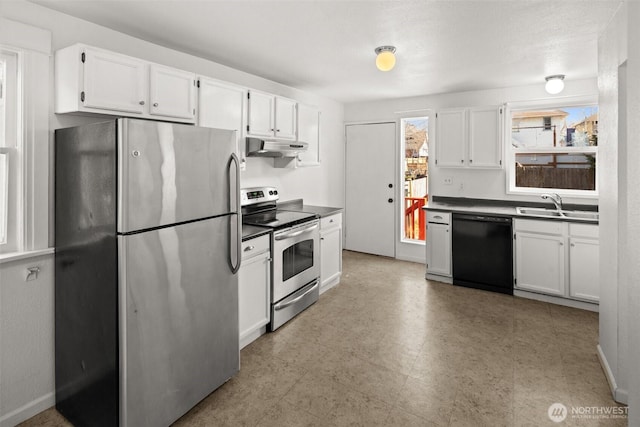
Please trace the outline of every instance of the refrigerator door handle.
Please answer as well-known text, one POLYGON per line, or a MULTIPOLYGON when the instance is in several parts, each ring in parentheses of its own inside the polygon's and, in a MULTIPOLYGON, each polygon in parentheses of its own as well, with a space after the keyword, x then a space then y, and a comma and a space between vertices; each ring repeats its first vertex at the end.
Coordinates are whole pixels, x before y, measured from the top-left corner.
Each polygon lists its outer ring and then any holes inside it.
MULTIPOLYGON (((235 207, 236 211, 231 213, 236 215, 236 253, 237 265, 233 266, 232 254, 230 249, 230 263, 233 275, 239 271, 241 265, 242 249, 242 229, 241 206, 240 177, 240 163, 236 153, 232 153, 228 164, 229 172, 229 183, 230 187, 229 191, 230 195, 230 205, 231 203, 231 195, 232 191, 231 184, 231 164, 235 162, 235 207)), ((231 248, 231 241, 229 245, 231 248)))

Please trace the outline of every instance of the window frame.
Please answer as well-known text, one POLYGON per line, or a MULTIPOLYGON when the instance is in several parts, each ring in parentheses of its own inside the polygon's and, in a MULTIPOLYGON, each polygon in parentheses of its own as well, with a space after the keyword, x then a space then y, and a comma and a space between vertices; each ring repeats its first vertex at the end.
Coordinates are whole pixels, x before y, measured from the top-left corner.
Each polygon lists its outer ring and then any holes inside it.
POLYGON ((15 251, 9 252, 6 246, 0 253, 0 270, 5 263, 53 253, 53 236, 50 232, 53 218, 51 206, 49 202, 53 193, 53 181, 50 176, 52 169, 52 158, 50 154, 53 143, 53 134, 50 130, 51 122, 51 105, 53 69, 52 40, 51 31, 8 19, 0 16, 0 46, 3 50, 15 52, 20 55, 20 68, 19 77, 21 90, 18 110, 22 118, 17 131, 21 142, 19 156, 16 160, 20 168, 19 175, 20 185, 15 188, 16 200, 10 208, 15 214, 15 227, 11 226, 17 237, 15 251))
POLYGON ((4 254, 19 251, 24 247, 24 219, 22 213, 24 209, 24 175, 23 112, 23 98, 24 94, 23 79, 23 53, 19 50, 0 45, 0 55, 7 59, 7 72, 4 80, 11 83, 4 94, 5 116, 5 134, 9 144, 0 145, 0 153, 7 156, 7 169, 5 173, 7 188, 5 194, 0 188, 0 195, 4 200, 6 210, 4 218, 0 217, 0 230, 6 226, 6 234, 4 238, 0 232, 0 254, 4 254))
POLYGON ((512 144, 511 131, 513 120, 512 116, 514 112, 538 109, 556 109, 594 105, 599 107, 597 95, 562 97, 533 101, 527 101, 507 103, 506 110, 506 117, 504 130, 506 143, 504 145, 506 164, 506 194, 521 195, 537 195, 552 192, 564 197, 583 198, 595 199, 599 197, 598 178, 601 169, 596 166, 595 190, 583 190, 534 187, 515 187, 515 162, 516 154, 551 154, 555 152, 559 154, 593 154, 598 164, 598 146, 576 147, 536 148, 515 148, 512 144))

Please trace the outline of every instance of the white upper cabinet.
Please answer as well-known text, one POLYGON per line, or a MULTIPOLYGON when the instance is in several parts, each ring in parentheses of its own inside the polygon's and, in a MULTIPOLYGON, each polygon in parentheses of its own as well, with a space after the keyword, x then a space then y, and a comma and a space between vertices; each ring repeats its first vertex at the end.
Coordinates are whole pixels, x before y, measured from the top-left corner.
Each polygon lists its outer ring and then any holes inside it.
POLYGON ((248 98, 248 119, 247 134, 252 136, 263 137, 273 137, 275 130, 275 96, 257 91, 249 91, 248 98))
POLYGON ((196 81, 195 74, 181 70, 163 66, 151 64, 149 70, 150 114, 155 115, 189 119, 195 119, 195 114, 196 81))
POLYGON ((78 59, 77 55, 75 61, 84 65, 83 82, 83 87, 79 94, 81 103, 85 107, 143 114, 146 100, 145 86, 146 64, 141 60, 105 51, 89 48, 85 48, 78 59))
POLYGON ((204 77, 199 77, 198 126, 232 130, 236 130, 240 139, 245 119, 245 102, 247 91, 245 88, 229 84, 204 77))
MULTIPOLYGON (((243 140, 244 134, 243 130, 246 122, 246 114, 245 101, 248 89, 205 77, 199 77, 198 82, 198 125, 204 127, 232 130, 236 131, 237 143, 237 151, 242 160, 245 157, 243 140)), ((240 167, 244 167, 244 161, 240 167)))
POLYGON ((297 122, 296 111, 296 101, 289 99, 258 91, 250 90, 248 96, 248 118, 247 135, 258 137, 271 138, 275 137, 281 139, 292 140, 296 140, 296 126, 297 122))
POLYGON ((503 108, 494 106, 487 107, 461 108, 439 110, 436 115, 436 165, 441 167, 502 168, 502 130, 503 122, 502 118, 503 108))
POLYGON ((502 166, 502 125, 503 107, 488 107, 469 108, 469 148, 468 155, 470 167, 485 168, 498 168, 502 166))
POLYGON ((91 113, 166 120, 191 123, 195 123, 195 74, 155 64, 140 59, 81 44, 77 44, 55 52, 55 113, 91 113))
POLYGON ((297 141, 305 142, 309 144, 308 150, 298 155, 298 166, 306 166, 319 165, 320 161, 319 156, 319 131, 320 113, 317 108, 303 104, 298 104, 297 109, 297 141))
POLYGON ((297 116, 296 101, 287 98, 275 97, 275 135, 277 138, 295 140, 297 135, 296 129, 297 127, 297 116))
POLYGON ((466 109, 448 109, 439 111, 436 115, 436 164, 440 167, 465 167, 466 150, 467 128, 466 109))

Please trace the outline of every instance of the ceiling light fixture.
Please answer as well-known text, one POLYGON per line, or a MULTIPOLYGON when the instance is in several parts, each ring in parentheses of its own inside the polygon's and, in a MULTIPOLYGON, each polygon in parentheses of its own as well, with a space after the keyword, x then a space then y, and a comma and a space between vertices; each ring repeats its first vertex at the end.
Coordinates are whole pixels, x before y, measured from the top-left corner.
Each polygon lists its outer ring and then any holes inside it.
POLYGON ((545 89, 549 94, 557 94, 561 92, 564 88, 564 82, 563 82, 565 75, 558 74, 560 75, 554 75, 548 76, 544 79, 546 80, 545 89))
POLYGON ((396 61, 395 54, 396 48, 393 46, 380 46, 375 49, 376 56, 376 65, 379 70, 384 71, 389 71, 394 68, 396 61))

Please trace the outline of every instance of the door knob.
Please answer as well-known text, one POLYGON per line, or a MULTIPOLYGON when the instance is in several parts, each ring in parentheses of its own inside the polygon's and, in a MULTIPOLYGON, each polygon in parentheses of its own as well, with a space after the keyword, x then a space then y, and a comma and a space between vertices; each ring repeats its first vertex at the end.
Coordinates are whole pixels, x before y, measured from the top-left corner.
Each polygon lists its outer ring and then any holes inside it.
POLYGON ((389 198, 388 201, 388 203, 393 203, 393 198, 389 198))
POLYGON ((388 184, 389 189, 390 188, 393 188, 393 184, 389 183, 391 184, 388 184))

